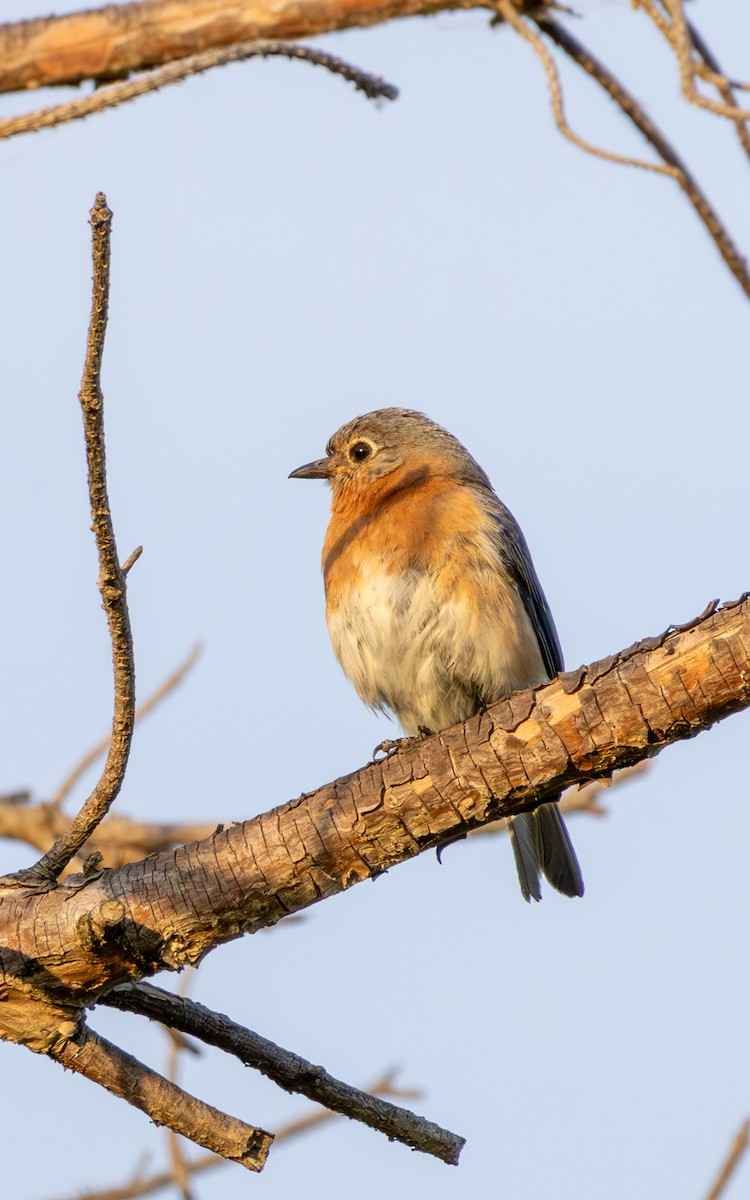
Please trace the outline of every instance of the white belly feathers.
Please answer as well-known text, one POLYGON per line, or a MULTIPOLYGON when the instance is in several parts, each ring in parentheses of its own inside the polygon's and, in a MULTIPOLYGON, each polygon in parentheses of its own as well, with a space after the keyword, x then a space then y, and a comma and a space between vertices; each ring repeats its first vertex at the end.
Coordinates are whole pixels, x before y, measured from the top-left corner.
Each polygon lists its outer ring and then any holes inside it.
POLYGON ((439 576, 414 568, 393 573, 381 568, 375 571, 360 563, 356 581, 348 591, 346 605, 328 612, 329 633, 336 657, 362 700, 372 707, 391 709, 407 734, 416 734, 420 725, 437 731, 467 718, 483 706, 517 689, 542 682, 546 677, 536 636, 516 589, 495 571, 477 573, 475 579, 463 579, 460 591, 451 593, 439 585, 439 576), (471 601, 481 588, 482 604, 471 601))

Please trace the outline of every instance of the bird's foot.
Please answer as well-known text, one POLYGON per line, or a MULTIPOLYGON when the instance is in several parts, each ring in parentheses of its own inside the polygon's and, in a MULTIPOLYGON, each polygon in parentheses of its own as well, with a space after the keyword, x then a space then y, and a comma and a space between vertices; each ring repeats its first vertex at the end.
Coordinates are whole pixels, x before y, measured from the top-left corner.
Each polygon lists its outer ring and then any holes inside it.
POLYGON ((427 737, 432 736, 433 731, 426 727, 419 725, 417 735, 395 739, 385 739, 375 747, 373 753, 373 762, 383 761, 399 751, 416 745, 427 737), (383 758, 379 760, 378 756, 382 754, 383 758))

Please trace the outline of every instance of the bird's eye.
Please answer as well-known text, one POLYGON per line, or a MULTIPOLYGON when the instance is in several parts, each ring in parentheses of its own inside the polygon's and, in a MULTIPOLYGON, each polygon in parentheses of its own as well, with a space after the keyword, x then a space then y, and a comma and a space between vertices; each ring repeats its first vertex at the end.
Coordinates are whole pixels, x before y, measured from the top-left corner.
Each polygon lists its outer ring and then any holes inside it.
POLYGON ((372 447, 368 442, 360 441, 353 444, 350 448, 348 452, 350 459, 355 462, 360 463, 364 461, 372 455, 372 447))

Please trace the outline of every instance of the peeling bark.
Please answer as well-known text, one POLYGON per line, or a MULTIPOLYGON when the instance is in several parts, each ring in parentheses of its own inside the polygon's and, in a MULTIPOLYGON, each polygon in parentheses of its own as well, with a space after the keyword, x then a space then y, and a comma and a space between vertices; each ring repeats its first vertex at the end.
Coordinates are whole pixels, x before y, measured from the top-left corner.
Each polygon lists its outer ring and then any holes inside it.
POLYGON ((457 835, 536 805, 572 783, 600 777, 655 754, 672 742, 690 737, 750 703, 750 601, 745 599, 684 628, 644 642, 618 655, 562 675, 543 687, 515 694, 466 722, 244 823, 218 831, 209 838, 115 869, 69 876, 58 885, 25 886, 19 877, 0 880, 0 970, 14 1005, 0 1004, 0 1036, 30 1045, 43 1025, 49 1044, 74 1036, 76 1011, 117 984, 197 962, 216 945, 264 927, 457 835), (19 1019, 25 995, 29 1020, 19 1019))

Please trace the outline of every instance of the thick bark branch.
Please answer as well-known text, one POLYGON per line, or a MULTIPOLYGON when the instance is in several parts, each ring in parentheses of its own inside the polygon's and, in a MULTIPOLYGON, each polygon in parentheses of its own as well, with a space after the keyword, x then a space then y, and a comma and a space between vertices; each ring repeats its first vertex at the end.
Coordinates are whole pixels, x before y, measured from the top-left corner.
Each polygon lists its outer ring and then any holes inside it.
POLYGON ((60 84, 76 84, 88 79, 109 79, 169 62, 212 48, 255 39, 291 40, 340 29, 371 25, 395 18, 462 8, 492 7, 478 0, 273 0, 231 0, 154 0, 147 6, 141 3, 110 5, 100 9, 0 25, 0 93, 60 84))
POLYGON ((516 694, 466 722, 247 822, 217 832, 208 839, 118 869, 69 877, 58 887, 33 889, 12 876, 0 882, 0 967, 11 981, 21 974, 23 992, 45 1002, 46 1038, 55 1042, 59 1007, 89 1003, 116 984, 199 961, 214 946, 260 928, 380 873, 430 847, 501 817, 534 807, 573 782, 600 777, 655 754, 672 742, 690 737, 750 703, 750 601, 743 599, 683 629, 649 640, 618 655, 559 677, 546 686, 516 694))
MULTIPOLYGON (((594 779, 654 755, 673 741, 691 736, 750 703, 750 601, 745 597, 717 612, 715 602, 698 621, 502 701, 476 717, 261 816, 196 843, 114 870, 93 870, 56 882, 27 873, 0 879, 0 1036, 46 1054, 94 1079, 188 1137, 254 1169, 261 1169, 265 1135, 237 1121, 228 1132, 218 1116, 86 1029, 81 1011, 121 983, 195 962, 216 945, 264 926, 375 875, 423 850, 505 816, 534 807, 576 781, 594 779)), ((228 1034, 219 1015, 199 1013, 202 1036, 219 1043, 228 1034)), ((258 1044, 239 1046, 247 1059, 258 1060, 258 1044)), ((172 1024, 187 1027, 171 1012, 172 1024)))

